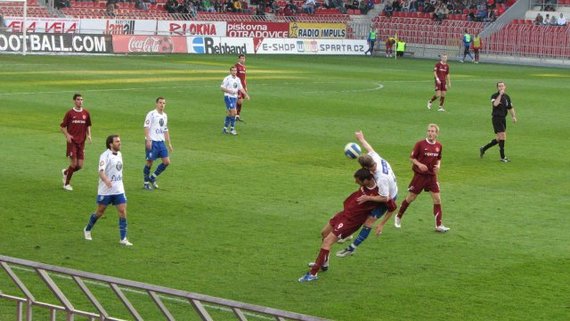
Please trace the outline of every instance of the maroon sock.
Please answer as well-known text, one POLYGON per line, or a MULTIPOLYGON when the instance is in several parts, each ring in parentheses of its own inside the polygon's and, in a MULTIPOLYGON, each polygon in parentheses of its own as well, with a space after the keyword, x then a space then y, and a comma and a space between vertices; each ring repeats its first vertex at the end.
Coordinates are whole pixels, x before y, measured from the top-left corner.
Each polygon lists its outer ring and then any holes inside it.
POLYGON ((241 111, 242 105, 241 103, 237 103, 236 105, 237 115, 240 115, 241 111))
POLYGON ((70 165, 66 171, 66 180, 65 185, 69 185, 70 183, 70 181, 74 172, 74 168, 71 166, 70 165))
POLYGON ((330 250, 326 250, 321 248, 314 265, 311 269, 310 272, 311 275, 316 275, 323 264, 328 261, 328 258, 330 250))
POLYGON ((436 223, 436 226, 440 226, 442 223, 442 215, 441 204, 434 204, 433 209, 433 211, 436 223))
POLYGON ((440 98, 440 106, 443 107, 444 105, 445 98, 446 97, 442 96, 440 98))
POLYGON ((430 103, 431 103, 437 99, 437 96, 435 95, 430 99, 430 103))
POLYGON ((404 200, 400 206, 400 208, 397 215, 399 219, 400 218, 404 215, 404 214, 410 203, 408 202, 404 199, 404 200))

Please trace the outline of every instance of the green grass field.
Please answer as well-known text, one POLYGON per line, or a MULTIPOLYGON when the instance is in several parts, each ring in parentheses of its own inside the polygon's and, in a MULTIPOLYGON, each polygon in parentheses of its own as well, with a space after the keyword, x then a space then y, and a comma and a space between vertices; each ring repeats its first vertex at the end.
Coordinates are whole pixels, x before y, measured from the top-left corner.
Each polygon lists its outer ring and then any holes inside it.
MULTIPOLYGON (((570 225, 568 219, 570 113, 568 109, 569 70, 517 66, 461 64, 451 61, 452 84, 446 104, 448 112, 427 111, 425 104, 432 94, 432 60, 389 60, 365 57, 311 57, 249 56, 247 61, 250 102, 246 102, 237 138, 220 134, 225 112, 219 86, 235 56, 129 56, 89 57, 0 55, 1 106, 0 129, 0 254, 339 320, 570 320, 570 225), (412 176, 408 156, 415 142, 424 137, 429 122, 439 123, 444 150, 440 179, 445 223, 452 230, 444 235, 433 232, 431 198, 423 194, 408 208, 401 231, 389 224, 380 238, 371 236, 351 258, 331 258, 331 268, 314 283, 300 285, 297 281, 320 248, 320 228, 341 208, 343 199, 356 189, 352 176, 358 164, 344 157, 342 147, 354 139, 354 130, 362 129, 371 145, 391 164, 398 177, 401 201, 412 176), (131 248, 119 247, 116 210, 112 207, 94 229, 92 242, 83 241, 82 229, 95 206, 98 156, 104 149, 106 135, 120 133, 123 144, 131 248), (143 121, 157 96, 165 96, 174 148, 172 164, 160 178, 160 190, 150 192, 142 189, 142 170, 144 162, 143 121), (86 148, 86 166, 73 177, 74 192, 61 189, 60 170, 67 165, 64 136, 58 131, 62 116, 72 105, 73 92, 81 92, 92 115, 94 143, 86 148), (520 120, 515 126, 508 118, 507 154, 513 162, 500 164, 497 147, 480 160, 477 149, 494 136, 490 122, 490 97, 498 80, 505 80, 520 120)), ((0 301, 0 320, 13 320, 14 304, 0 301)), ((10 288, 3 272, 0 276, 0 292, 10 288)), ((161 320, 151 314, 145 320, 161 320)))

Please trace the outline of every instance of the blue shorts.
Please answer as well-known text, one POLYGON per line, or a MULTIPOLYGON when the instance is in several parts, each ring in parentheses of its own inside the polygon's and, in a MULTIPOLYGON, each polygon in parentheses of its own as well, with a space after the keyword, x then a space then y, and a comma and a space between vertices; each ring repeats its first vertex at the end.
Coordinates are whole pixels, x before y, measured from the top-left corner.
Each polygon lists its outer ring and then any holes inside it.
POLYGON ((150 160, 153 161, 157 159, 158 158, 164 158, 169 156, 167 147, 166 146, 164 141, 152 141, 151 148, 150 150, 149 150, 145 148, 146 152, 146 160, 150 160))
POLYGON ((224 101, 226 106, 226 110, 231 110, 236 108, 237 98, 226 96, 224 96, 224 101))
POLYGON ((108 206, 110 204, 117 206, 118 205, 123 204, 127 202, 127 199, 124 193, 120 194, 108 195, 98 195, 97 198, 97 204, 102 205, 108 206))
MULTIPOLYGON (((371 212, 370 216, 372 216, 376 218, 377 219, 381 218, 387 211, 388 210, 387 207, 386 203, 381 203, 381 205, 377 207, 371 212)), ((393 199, 395 202, 397 199, 397 195, 391 199, 393 199)))

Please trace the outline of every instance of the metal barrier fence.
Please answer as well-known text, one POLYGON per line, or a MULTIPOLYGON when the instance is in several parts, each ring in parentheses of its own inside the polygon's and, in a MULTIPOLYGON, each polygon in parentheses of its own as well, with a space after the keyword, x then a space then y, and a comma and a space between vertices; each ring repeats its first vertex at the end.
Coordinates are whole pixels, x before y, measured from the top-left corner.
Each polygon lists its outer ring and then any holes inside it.
POLYGON ((96 283, 104 286, 114 292, 120 302, 125 308, 131 320, 144 320, 141 314, 124 293, 128 291, 135 291, 148 297, 154 303, 155 313, 170 321, 176 320, 173 313, 169 310, 164 302, 168 300, 174 300, 178 303, 184 304, 185 312, 204 321, 215 321, 211 313, 213 309, 226 311, 223 320, 227 320, 231 314, 235 320, 244 321, 261 318, 282 321, 292 320, 315 321, 327 321, 322 318, 260 306, 194 293, 112 277, 65 268, 0 255, 0 265, 21 293, 17 294, 7 294, 0 289, 0 299, 12 300, 16 303, 15 313, 17 321, 33 321, 33 306, 49 311, 50 321, 56 321, 58 312, 64 313, 67 321, 72 321, 76 316, 86 318, 91 321, 97 320, 106 321, 120 321, 125 320, 110 314, 101 301, 87 285, 96 283), (36 298, 26 283, 14 270, 16 268, 29 270, 38 276, 42 280, 58 302, 54 304, 41 301, 36 298), (88 300, 93 309, 87 311, 76 308, 72 301, 77 298, 67 294, 55 281, 53 276, 61 277, 73 280, 77 288, 88 300))

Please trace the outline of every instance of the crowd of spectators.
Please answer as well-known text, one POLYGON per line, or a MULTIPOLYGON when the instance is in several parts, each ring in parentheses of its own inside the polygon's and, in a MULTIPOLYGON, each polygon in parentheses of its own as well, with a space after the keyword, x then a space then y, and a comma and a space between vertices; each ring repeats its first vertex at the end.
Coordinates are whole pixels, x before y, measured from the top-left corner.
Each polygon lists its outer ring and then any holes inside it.
POLYGON ((189 14, 194 17, 200 12, 223 13, 227 12, 240 13, 247 11, 241 0, 171 0, 167 0, 165 7, 166 11, 170 13, 180 13, 189 14))
POLYGON ((564 13, 560 13, 558 18, 556 15, 552 14, 553 15, 547 14, 544 16, 539 12, 536 17, 534 21, 535 26, 536 25, 555 26, 566 26, 567 25, 567 21, 563 14, 564 13))
POLYGON ((437 21, 442 21, 448 18, 450 14, 458 14, 465 15, 465 20, 473 21, 492 22, 499 16, 505 12, 513 0, 387 0, 384 9, 383 14, 388 17, 392 16, 394 12, 402 11, 407 12, 419 12, 431 14, 432 18, 437 21))

